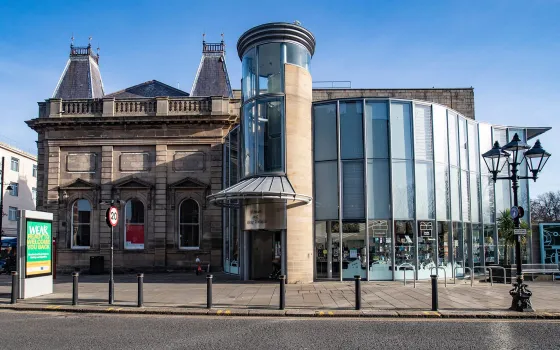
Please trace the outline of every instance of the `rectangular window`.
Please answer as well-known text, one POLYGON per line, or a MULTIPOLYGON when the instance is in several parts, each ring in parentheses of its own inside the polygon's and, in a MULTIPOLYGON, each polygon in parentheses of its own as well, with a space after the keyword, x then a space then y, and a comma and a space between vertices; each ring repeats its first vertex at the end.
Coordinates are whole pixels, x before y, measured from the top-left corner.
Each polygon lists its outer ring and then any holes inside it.
MULTIPOLYGON (((479 135, 480 151, 482 154, 490 150, 493 146, 492 141, 492 130, 490 125, 486 124, 479 124, 479 135)), ((488 169, 484 160, 485 159, 480 160, 481 167, 481 171, 484 175, 488 173, 488 169)))
POLYGON ((368 189, 368 217, 371 219, 389 219, 391 216, 390 182, 390 178, 389 159, 368 159, 368 169, 367 173, 368 179, 367 183, 368 189))
POLYGON ((8 220, 12 221, 16 221, 17 220, 17 216, 18 208, 16 207, 11 207, 10 205, 8 215, 8 220))
POLYGON ((450 208, 449 189, 450 191, 449 173, 447 165, 436 163, 435 169, 436 191, 437 211, 436 215, 438 220, 445 221, 449 219, 450 212, 450 208))
POLYGON ((414 177, 413 170, 414 166, 413 161, 397 160, 393 160, 392 167, 393 165, 393 193, 394 215, 395 219, 409 219, 414 218, 414 177))
POLYGON ((346 161, 342 163, 343 177, 343 219, 359 219, 364 218, 365 214, 364 207, 364 165, 363 161, 346 161))
POLYGON ((448 163, 448 151, 447 118, 446 111, 445 107, 440 106, 435 104, 432 106, 433 110, 434 141, 434 146, 435 158, 436 162, 441 163, 448 163))
POLYGON ((418 219, 433 219, 435 214, 434 205, 434 171, 432 162, 424 162, 418 161, 416 164, 416 169, 415 173, 416 177, 416 188, 417 200, 416 198, 417 206, 417 215, 418 219))
POLYGON ((433 134, 432 129, 432 113, 431 106, 416 104, 415 107, 415 127, 414 131, 415 147, 415 159, 426 160, 432 161, 433 157, 433 151, 432 138, 433 134))
POLYGON ((356 159, 363 158, 363 147, 364 149, 363 137, 362 101, 358 102, 340 102, 339 109, 340 118, 341 148, 341 159, 356 159))
POLYGON ((401 103, 393 102, 391 105, 391 132, 392 154, 392 158, 403 159, 412 159, 413 154, 412 137, 412 132, 411 103, 401 103))
POLYGON ((314 106, 314 121, 313 125, 314 129, 314 151, 315 161, 332 160, 337 159, 337 133, 336 110, 336 104, 322 104, 314 106))
POLYGON ((465 170, 469 170, 468 157, 467 132, 466 123, 466 119, 465 121, 462 117, 458 118, 459 122, 458 126, 459 134, 459 145, 460 161, 460 165, 461 169, 465 170))
POLYGON ((282 107, 283 105, 283 100, 267 100, 258 103, 256 123, 257 123, 257 173, 284 172, 283 159, 283 130, 284 124, 282 107))
POLYGON ((469 147, 468 145, 469 155, 469 168, 471 172, 479 172, 479 160, 480 162, 479 153, 478 129, 476 125, 468 122, 468 141, 469 147))
POLYGON ((460 186, 459 188, 460 182, 460 170, 451 166, 450 175, 450 186, 451 192, 450 190, 451 198, 451 217, 453 221, 461 221, 460 190, 460 186))
POLYGON ((11 192, 10 190, 10 195, 13 196, 18 196, 19 192, 19 188, 18 183, 13 183, 13 182, 9 184, 12 188, 11 192))
POLYGON ((470 173, 470 193, 471 203, 470 207, 471 211, 471 220, 473 223, 480 222, 480 202, 479 195, 480 185, 478 177, 478 174, 470 173))
POLYGON ((449 144, 449 156, 450 164, 454 166, 458 166, 458 144, 457 137, 458 139, 457 128, 457 115, 448 111, 448 130, 449 136, 448 134, 449 144))
POLYGON ((14 171, 19 172, 19 159, 14 157, 11 157, 11 170, 14 171))
POLYGON ((338 219, 338 185, 337 162, 335 161, 315 162, 315 213, 316 219, 323 220, 334 220, 338 219))
POLYGON ((372 101, 366 103, 365 114, 366 121, 367 155, 368 158, 389 158, 388 117, 388 108, 386 102, 370 102, 372 101))
POLYGON ((32 174, 32 176, 36 178, 37 176, 37 165, 33 165, 32 174))
POLYGON ((37 190, 34 186, 32 189, 32 198, 34 203, 36 202, 37 196, 37 190))

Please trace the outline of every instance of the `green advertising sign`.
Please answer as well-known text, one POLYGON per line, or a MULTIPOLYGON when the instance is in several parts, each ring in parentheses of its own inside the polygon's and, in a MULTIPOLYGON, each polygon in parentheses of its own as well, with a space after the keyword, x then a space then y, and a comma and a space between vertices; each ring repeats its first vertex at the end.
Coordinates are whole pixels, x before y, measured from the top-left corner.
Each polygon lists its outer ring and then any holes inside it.
POLYGON ((52 273, 52 222, 33 219, 27 219, 26 224, 26 277, 33 277, 53 274, 52 273))

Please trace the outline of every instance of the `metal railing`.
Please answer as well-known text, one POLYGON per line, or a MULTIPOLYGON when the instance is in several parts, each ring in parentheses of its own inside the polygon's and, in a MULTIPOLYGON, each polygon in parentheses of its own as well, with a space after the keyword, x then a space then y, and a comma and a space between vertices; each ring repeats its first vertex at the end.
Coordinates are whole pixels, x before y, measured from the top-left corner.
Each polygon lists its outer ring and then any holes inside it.
POLYGON ((469 267, 465 267, 457 266, 454 268, 453 281, 454 279, 454 284, 456 284, 457 272, 458 269, 463 269, 463 277, 466 273, 465 269, 466 270, 468 270, 470 274, 471 286, 472 288, 473 284, 473 280, 474 276, 473 270, 469 267))
POLYGON ((412 265, 399 265, 401 266, 397 266, 397 271, 398 271, 400 267, 404 267, 403 274, 404 287, 405 285, 406 287, 406 273, 408 270, 408 268, 412 268, 413 274, 413 278, 414 288, 416 288, 416 270, 414 266, 412 265))
POLYGON ((491 285, 493 285, 493 282, 491 269, 488 268, 490 267, 482 266, 476 266, 474 267, 473 268, 473 276, 476 269, 482 269, 484 274, 484 278, 486 279, 486 272, 488 269, 489 273, 489 274, 491 285))
POLYGON ((444 268, 440 266, 436 267, 432 267, 430 270, 430 274, 433 274, 433 269, 436 269, 436 273, 438 276, 439 278, 439 274, 437 274, 437 272, 439 269, 443 270, 444 274, 445 289, 446 287, 447 289, 447 281, 446 272, 445 268, 444 268))
MULTIPOLYGON (((499 269, 503 270, 504 280, 503 284, 507 284, 507 273, 505 268, 500 266, 487 266, 488 270, 489 268, 491 272, 492 269, 499 269)), ((492 284, 492 278, 491 280, 491 286, 492 284)))

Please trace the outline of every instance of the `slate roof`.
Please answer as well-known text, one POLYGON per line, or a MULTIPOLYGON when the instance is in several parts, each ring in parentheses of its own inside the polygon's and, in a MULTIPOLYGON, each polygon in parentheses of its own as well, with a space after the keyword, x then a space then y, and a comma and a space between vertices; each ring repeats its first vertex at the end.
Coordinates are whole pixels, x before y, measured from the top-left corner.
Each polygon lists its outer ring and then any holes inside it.
POLYGON ((156 80, 151 80, 116 92, 115 92, 105 96, 106 97, 112 97, 117 99, 126 98, 143 98, 141 97, 151 98, 160 96, 179 97, 187 97, 190 95, 187 92, 180 90, 156 80))
POLYGON ((191 92, 191 96, 216 96, 233 97, 225 60, 225 46, 223 41, 220 43, 207 43, 203 41, 203 53, 199 67, 193 85, 191 92))
POLYGON ((104 95, 103 84, 98 64, 99 56, 92 53, 91 46, 85 47, 75 47, 71 44, 70 56, 68 61, 53 94, 52 98, 71 99, 79 99, 102 98, 104 95))

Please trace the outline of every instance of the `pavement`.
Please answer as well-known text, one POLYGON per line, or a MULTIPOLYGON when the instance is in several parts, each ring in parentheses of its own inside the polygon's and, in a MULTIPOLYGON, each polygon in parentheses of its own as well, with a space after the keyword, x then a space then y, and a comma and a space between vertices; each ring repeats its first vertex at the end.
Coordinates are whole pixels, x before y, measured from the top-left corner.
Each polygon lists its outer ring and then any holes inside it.
POLYGON ((549 281, 530 282, 529 287, 533 293, 532 302, 536 312, 520 313, 507 310, 511 302, 509 291, 512 287, 508 285, 475 281, 471 288, 470 281, 457 280, 456 284, 449 280, 446 287, 442 279, 438 285, 439 303, 438 311, 431 311, 431 286, 429 281, 417 281, 416 286, 410 281, 405 285, 401 282, 362 282, 361 310, 355 310, 355 299, 354 282, 317 282, 309 284, 286 285, 286 308, 279 311, 279 284, 275 282, 241 282, 235 277, 225 274, 215 274, 213 280, 213 304, 211 309, 206 309, 206 276, 181 273, 145 274, 143 291, 144 297, 143 307, 137 307, 137 295, 138 287, 136 275, 115 275, 115 303, 108 306, 108 275, 80 275, 79 280, 79 305, 72 307, 72 276, 59 275, 55 282, 53 294, 19 301, 14 305, 10 305, 11 276, 0 275, 0 309, 108 313, 127 313, 185 315, 258 316, 280 316, 371 317, 473 318, 527 318, 560 319, 560 284, 549 281))
POLYGON ((238 317, 154 316, 111 314, 104 315, 51 312, 14 312, 0 309, 0 349, 221 349, 318 349, 322 350, 337 349, 430 349, 524 349, 560 349, 560 339, 557 335, 560 328, 560 320, 498 320, 494 319, 478 320, 426 319, 422 323, 415 319, 298 318, 294 317, 273 318, 267 317, 238 317))

